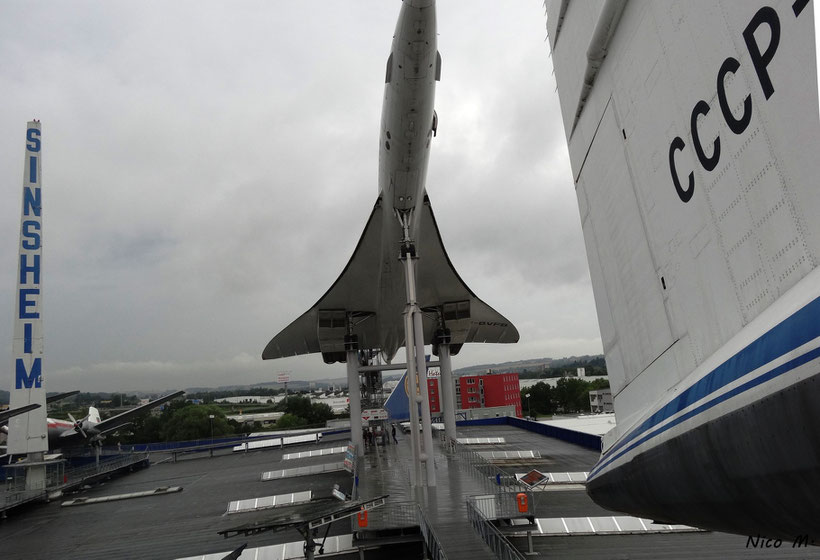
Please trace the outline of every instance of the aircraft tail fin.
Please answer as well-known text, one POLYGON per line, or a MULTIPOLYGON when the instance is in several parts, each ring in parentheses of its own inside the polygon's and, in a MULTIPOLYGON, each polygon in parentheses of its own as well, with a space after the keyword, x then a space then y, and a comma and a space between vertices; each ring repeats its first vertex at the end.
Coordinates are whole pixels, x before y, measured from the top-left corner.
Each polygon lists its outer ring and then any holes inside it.
POLYGON ((89 406, 88 414, 87 418, 89 422, 96 423, 94 424, 102 422, 99 412, 97 408, 93 406, 89 406))
POLYGON ((595 10, 583 3, 554 2, 548 12, 548 30, 604 350, 613 396, 618 429, 621 433, 668 399, 668 394, 689 385, 719 357, 735 355, 747 334, 763 331, 749 324, 759 317, 783 317, 787 293, 802 290, 818 295, 817 287, 804 290, 805 281, 820 262, 820 205, 817 102, 813 5, 782 3, 773 8, 754 2, 698 4, 682 3, 618 3, 624 12, 607 20, 607 10, 601 10, 596 24, 595 10), (584 66, 595 71, 594 82, 586 81, 584 66), (587 61, 580 53, 603 55, 587 61))

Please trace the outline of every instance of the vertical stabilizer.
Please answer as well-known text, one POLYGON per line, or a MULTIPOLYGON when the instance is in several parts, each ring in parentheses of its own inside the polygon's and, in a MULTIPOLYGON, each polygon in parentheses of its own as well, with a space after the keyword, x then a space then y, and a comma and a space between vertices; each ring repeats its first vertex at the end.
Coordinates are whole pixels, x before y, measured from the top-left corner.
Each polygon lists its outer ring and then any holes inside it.
POLYGON ((820 175, 818 107, 813 4, 809 2, 667 2, 607 0, 603 2, 553 2, 548 11, 548 31, 599 320, 620 435, 683 388, 697 382, 698 368, 709 369, 712 360, 726 359, 794 311, 797 299, 804 305, 820 294, 810 275, 820 263, 820 193, 816 180, 820 175))
POLYGON ((48 451, 46 416, 46 392, 43 380, 43 363, 42 298, 42 263, 41 126, 39 120, 27 123, 24 170, 21 224, 19 248, 17 286, 15 301, 12 376, 10 399, 10 408, 24 407, 31 404, 40 404, 39 408, 10 419, 9 424, 8 450, 9 454, 27 454, 48 451))
POLYGON ((102 422, 100 414, 97 408, 93 406, 89 406, 88 413, 88 422, 96 424, 102 422))

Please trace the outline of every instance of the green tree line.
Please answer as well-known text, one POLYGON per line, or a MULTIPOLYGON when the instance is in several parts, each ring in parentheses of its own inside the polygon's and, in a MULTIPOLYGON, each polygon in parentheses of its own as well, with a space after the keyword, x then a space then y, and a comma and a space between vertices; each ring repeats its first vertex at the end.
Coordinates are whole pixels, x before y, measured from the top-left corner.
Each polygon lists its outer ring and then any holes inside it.
POLYGON ((308 397, 296 395, 292 395, 281 401, 275 407, 273 410, 286 413, 277 421, 276 427, 280 429, 286 429, 310 426, 324 426, 327 420, 334 418, 333 410, 326 404, 322 403, 312 403, 308 397))
POLYGON ((182 441, 218 437, 235 434, 246 433, 254 427, 228 420, 220 407, 213 405, 197 405, 181 400, 175 400, 165 406, 163 410, 159 415, 147 414, 137 417, 128 428, 120 430, 120 436, 117 440, 123 443, 143 443, 167 441, 182 441))
MULTIPOLYGON (((129 427, 120 431, 120 437, 114 437, 115 441, 128 444, 167 441, 183 441, 225 436, 260 431, 261 426, 258 422, 248 423, 241 423, 227 418, 223 407, 213 404, 196 404, 180 400, 175 400, 168 404, 159 415, 147 414, 135 419, 129 427)), ((275 405, 275 410, 285 414, 276 422, 276 429, 288 429, 302 427, 323 427, 327 420, 334 417, 332 410, 328 405, 321 403, 312 403, 308 397, 293 395, 275 405)))
POLYGON ((521 390, 521 397, 522 407, 525 413, 532 416, 545 415, 551 415, 557 413, 569 413, 590 412, 588 392, 594 390, 608 388, 610 382, 606 379, 598 379, 590 381, 575 377, 566 377, 558 380, 555 388, 544 382, 540 382, 530 387, 521 390))
POLYGON ((560 378, 570 376, 575 376, 577 372, 577 368, 585 368, 585 376, 606 376, 607 372, 605 360, 603 356, 599 356, 594 358, 585 360, 577 360, 557 366, 530 368, 524 368, 519 373, 519 379, 560 378))

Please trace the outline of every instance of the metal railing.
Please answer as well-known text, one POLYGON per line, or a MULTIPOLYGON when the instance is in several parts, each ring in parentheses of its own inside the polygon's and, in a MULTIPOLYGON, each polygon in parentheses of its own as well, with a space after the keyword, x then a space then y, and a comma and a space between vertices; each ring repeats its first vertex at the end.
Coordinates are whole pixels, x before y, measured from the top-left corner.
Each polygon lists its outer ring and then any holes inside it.
MULTIPOLYGON (((367 530, 378 531, 392 529, 400 529, 418 526, 419 522, 418 504, 411 502, 391 502, 369 511, 367 530)), ((356 520, 353 517, 353 530, 359 530, 356 520)))
POLYGON ((49 490, 53 489, 63 481, 64 462, 60 460, 39 464, 45 466, 45 475, 42 479, 39 474, 29 480, 29 469, 22 464, 14 464, 5 466, 3 475, 5 480, 0 495, 0 512, 29 501, 46 498, 49 490))
POLYGON ((58 460, 45 463, 37 463, 45 466, 45 477, 40 479, 40 475, 30 481, 28 479, 29 471, 25 463, 17 463, 4 466, 3 470, 4 482, 3 489, 8 493, 28 491, 38 491, 43 492, 53 487, 61 482, 64 470, 64 461, 58 460))
POLYGON ((46 490, 40 490, 3 491, 0 495, 0 512, 26 502, 46 497, 46 490))
POLYGON ((466 505, 468 519, 475 532, 480 536, 483 541, 492 551, 499 560, 525 560, 524 555, 515 548, 509 541, 490 521, 482 512, 496 507, 499 496, 479 496, 467 498, 466 505))
POLYGON ((429 522, 420 506, 417 506, 418 510, 419 527, 426 545, 428 554, 426 555, 432 560, 447 560, 447 556, 441 547, 440 542, 432 526, 429 522))
POLYGON ((469 447, 449 438, 443 438, 443 443, 450 454, 455 457, 459 468, 467 471, 479 480, 488 495, 468 497, 466 503, 467 517, 473 529, 499 560, 524 560, 524 555, 513 546, 491 521, 495 519, 506 519, 523 516, 518 507, 518 495, 523 492, 527 495, 528 507, 532 508, 534 504, 532 492, 528 487, 515 478, 515 474, 505 470, 469 447))
MULTIPOLYGON (((426 557, 432 560, 447 560, 447 557, 441 546, 439 539, 420 505, 415 502, 392 502, 378 508, 368 510, 367 531, 380 531, 384 530, 418 528, 424 540, 428 553, 426 557)), ((351 528, 354 533, 363 529, 358 525, 357 516, 351 517, 351 528)))
POLYGON ((515 474, 503 469, 466 445, 459 444, 454 440, 445 437, 443 443, 456 459, 460 469, 468 471, 480 481, 487 493, 497 494, 499 493, 528 492, 529 488, 516 479, 515 474))
POLYGON ((71 485, 96 475, 108 473, 149 459, 149 452, 136 452, 118 456, 112 459, 105 459, 101 458, 99 465, 93 463, 80 467, 65 470, 65 476, 62 482, 59 486, 71 485))
POLYGON ((526 493, 527 504, 525 513, 519 509, 518 496, 522 493, 499 493, 482 496, 474 496, 468 497, 474 508, 478 510, 484 518, 490 521, 500 519, 510 519, 528 517, 534 517, 535 515, 532 493, 526 493))

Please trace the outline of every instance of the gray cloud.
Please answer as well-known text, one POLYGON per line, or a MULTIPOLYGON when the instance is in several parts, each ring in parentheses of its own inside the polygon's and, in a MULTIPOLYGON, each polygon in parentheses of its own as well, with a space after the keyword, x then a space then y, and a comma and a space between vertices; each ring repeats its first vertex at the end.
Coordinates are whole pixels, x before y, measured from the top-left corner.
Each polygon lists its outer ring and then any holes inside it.
MULTIPOLYGON (((371 1, 349 4, 291 1, 226 4, 213 2, 119 3, 6 2, 0 26, 0 76, 4 84, 4 105, 0 115, 0 196, 9 203, 0 206, 0 290, 0 361, 11 365, 11 335, 25 122, 35 116, 44 122, 44 317, 48 389, 98 390, 156 389, 272 380, 277 371, 290 370, 295 379, 343 376, 343 366, 326 367, 316 355, 264 363, 258 358, 268 339, 313 304, 337 277, 352 253, 377 193, 377 148, 384 68, 400 2, 371 1)), ((431 159, 428 188, 448 252, 462 277, 480 297, 514 321, 521 333, 520 344, 466 346, 454 365, 601 351, 575 196, 546 44, 541 2, 500 4, 477 1, 439 4, 439 30, 444 72, 436 94, 440 126, 431 159)), ((12 376, 0 374, 0 387, 8 387, 12 376)))

